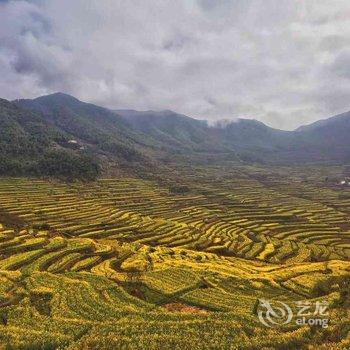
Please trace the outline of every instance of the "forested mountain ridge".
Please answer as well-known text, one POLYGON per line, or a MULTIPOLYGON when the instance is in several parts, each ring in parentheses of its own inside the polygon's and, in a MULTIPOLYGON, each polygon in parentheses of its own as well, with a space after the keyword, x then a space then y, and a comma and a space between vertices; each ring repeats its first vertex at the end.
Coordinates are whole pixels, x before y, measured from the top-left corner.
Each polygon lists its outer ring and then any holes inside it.
POLYGON ((24 110, 7 100, 1 99, 0 102, 0 174, 5 175, 50 176, 62 176, 66 178, 84 178, 89 180, 96 178, 98 171, 98 165, 89 155, 82 153, 78 154, 68 147, 69 143, 70 135, 62 131, 51 125, 39 114, 24 110))
POLYGON ((129 110, 117 110, 116 112, 121 115, 139 131, 159 140, 166 140, 169 144, 174 143, 186 145, 188 150, 196 152, 208 152, 214 154, 230 154, 230 159, 239 159, 245 162, 255 162, 269 164, 298 164, 320 162, 334 163, 350 161, 350 140, 348 136, 350 132, 350 113, 346 113, 302 127, 294 131, 286 131, 273 128, 253 119, 239 119, 232 121, 218 122, 210 126, 204 121, 195 119, 169 111, 156 112, 152 111, 140 112, 129 110))
POLYGON ((196 119, 170 111, 152 111, 140 112, 132 110, 121 110, 113 111, 106 108, 83 102, 67 94, 56 93, 34 99, 17 100, 13 101, 0 100, 0 161, 0 173, 4 175, 59 176, 70 178, 94 179, 101 173, 108 173, 109 169, 114 169, 110 174, 126 170, 139 174, 156 171, 169 162, 176 163, 181 161, 220 164, 227 161, 239 163, 281 164, 328 163, 346 163, 350 161, 350 112, 298 128, 294 131, 285 131, 272 128, 258 121, 250 119, 243 119, 210 125, 205 121, 196 119))

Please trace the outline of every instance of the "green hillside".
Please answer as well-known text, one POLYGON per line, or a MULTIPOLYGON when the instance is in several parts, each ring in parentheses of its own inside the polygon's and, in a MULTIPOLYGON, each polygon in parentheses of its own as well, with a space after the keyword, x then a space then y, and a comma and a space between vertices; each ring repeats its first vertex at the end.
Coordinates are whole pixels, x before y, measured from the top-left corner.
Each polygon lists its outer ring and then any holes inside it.
POLYGON ((0 175, 6 175, 47 176, 54 176, 68 178, 83 178, 89 180, 95 179, 99 172, 99 168, 97 164, 89 155, 84 152, 74 152, 69 146, 68 142, 71 136, 47 122, 41 115, 24 110, 5 100, 0 100, 0 175))
POLYGON ((129 161, 142 161, 142 155, 134 149, 135 145, 141 145, 147 148, 147 138, 146 138, 130 129, 125 121, 107 109, 95 105, 82 102, 71 96, 61 93, 57 93, 51 95, 45 96, 32 100, 18 100, 14 102, 22 108, 40 113, 46 121, 63 131, 68 133, 92 148, 113 154, 119 158, 129 161))

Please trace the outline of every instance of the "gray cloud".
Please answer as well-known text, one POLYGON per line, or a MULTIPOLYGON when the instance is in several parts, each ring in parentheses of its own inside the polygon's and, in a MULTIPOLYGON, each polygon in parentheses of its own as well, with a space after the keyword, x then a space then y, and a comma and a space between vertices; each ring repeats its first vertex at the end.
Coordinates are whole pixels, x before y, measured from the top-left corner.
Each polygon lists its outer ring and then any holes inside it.
POLYGON ((298 1, 294 0, 165 0, 159 1, 123 0, 31 0, 0 1, 0 96, 9 99, 36 96, 57 91, 66 92, 85 100, 112 108, 155 109, 171 109, 197 118, 215 120, 242 117, 255 118, 275 127, 288 129, 350 109, 349 97, 350 89, 350 8, 347 0, 298 1))
POLYGON ((338 55, 336 57, 330 66, 331 72, 333 72, 341 78, 350 79, 350 50, 345 50, 347 51, 343 51, 338 55))

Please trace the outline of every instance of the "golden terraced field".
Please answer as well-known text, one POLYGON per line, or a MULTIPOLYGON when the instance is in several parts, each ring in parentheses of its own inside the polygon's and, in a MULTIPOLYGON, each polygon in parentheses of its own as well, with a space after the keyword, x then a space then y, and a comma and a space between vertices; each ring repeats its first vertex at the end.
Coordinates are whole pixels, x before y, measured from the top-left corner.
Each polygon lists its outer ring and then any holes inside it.
POLYGON ((341 169, 336 167, 282 168, 239 167, 234 169, 185 167, 171 174, 170 183, 180 184, 185 191, 175 193, 167 183, 137 179, 101 179, 93 183, 65 183, 21 178, 0 180, 0 343, 0 349, 267 349, 350 349, 349 279, 350 271, 350 190, 336 185, 333 179, 341 176, 341 169), (288 325, 270 329, 261 324, 256 314, 258 298, 293 303, 301 300, 329 302, 330 324, 328 328, 288 325))

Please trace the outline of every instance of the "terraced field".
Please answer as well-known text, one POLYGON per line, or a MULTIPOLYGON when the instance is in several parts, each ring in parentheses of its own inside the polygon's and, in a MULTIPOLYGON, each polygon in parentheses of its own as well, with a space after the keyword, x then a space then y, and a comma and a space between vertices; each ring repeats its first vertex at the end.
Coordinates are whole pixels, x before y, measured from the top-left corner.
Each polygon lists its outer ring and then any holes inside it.
POLYGON ((90 184, 75 183, 67 184, 51 181, 17 178, 0 179, 0 342, 4 349, 260 349, 350 349, 349 330, 350 223, 350 189, 338 186, 335 178, 341 177, 341 167, 275 168, 237 167, 233 168, 184 168, 169 173, 169 182, 159 183, 155 180, 127 179, 102 179, 90 184), (259 298, 287 302, 327 300, 330 304, 330 326, 326 329, 307 326, 285 325, 283 329, 267 328, 260 323, 255 310, 259 298), (174 183, 184 191, 173 191, 174 183))

